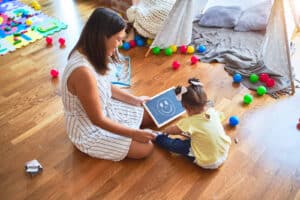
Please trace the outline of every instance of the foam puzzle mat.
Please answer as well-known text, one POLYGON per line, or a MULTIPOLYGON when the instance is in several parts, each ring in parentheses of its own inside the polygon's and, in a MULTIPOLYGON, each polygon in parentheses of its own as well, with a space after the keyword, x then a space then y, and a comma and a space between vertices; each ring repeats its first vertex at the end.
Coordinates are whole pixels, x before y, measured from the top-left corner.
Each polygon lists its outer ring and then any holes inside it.
POLYGON ((67 28, 67 25, 60 21, 44 14, 38 9, 34 9, 29 6, 22 3, 16 0, 0 0, 0 55, 3 55, 25 46, 37 40, 67 28))

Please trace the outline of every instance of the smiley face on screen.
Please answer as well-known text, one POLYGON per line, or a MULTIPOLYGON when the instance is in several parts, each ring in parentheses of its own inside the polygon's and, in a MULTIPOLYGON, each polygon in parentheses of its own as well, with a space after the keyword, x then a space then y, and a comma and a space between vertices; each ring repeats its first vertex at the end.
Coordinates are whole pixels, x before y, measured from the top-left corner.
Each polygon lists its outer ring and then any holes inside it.
POLYGON ((162 99, 158 101, 156 107, 158 112, 162 115, 171 115, 175 112, 175 108, 171 101, 168 99, 162 99))

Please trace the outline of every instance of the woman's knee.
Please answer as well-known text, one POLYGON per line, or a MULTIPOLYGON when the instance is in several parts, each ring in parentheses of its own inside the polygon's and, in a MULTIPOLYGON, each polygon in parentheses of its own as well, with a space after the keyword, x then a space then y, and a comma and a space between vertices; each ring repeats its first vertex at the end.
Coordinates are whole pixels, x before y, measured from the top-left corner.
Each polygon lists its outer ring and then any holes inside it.
POLYGON ((131 143, 127 157, 131 158, 138 159, 144 158, 149 156, 153 151, 154 146, 152 142, 151 141, 148 143, 142 143, 134 141, 131 142, 133 143, 131 143))

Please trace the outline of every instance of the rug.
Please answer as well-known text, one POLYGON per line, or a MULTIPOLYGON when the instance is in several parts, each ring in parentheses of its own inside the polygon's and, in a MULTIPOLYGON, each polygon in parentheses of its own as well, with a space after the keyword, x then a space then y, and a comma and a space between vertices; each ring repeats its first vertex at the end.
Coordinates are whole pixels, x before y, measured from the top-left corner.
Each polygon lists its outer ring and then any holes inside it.
POLYGON ((67 25, 60 21, 44 14, 40 10, 36 10, 16 0, 0 0, 0 56, 16 50, 46 36, 54 34, 54 33, 67 28, 67 25))

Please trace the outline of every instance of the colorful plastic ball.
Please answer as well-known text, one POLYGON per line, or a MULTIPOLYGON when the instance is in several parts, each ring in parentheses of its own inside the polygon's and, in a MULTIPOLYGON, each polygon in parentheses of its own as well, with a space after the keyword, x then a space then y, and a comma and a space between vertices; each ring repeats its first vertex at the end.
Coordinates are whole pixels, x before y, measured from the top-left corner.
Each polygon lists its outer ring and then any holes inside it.
POLYGON ((25 22, 25 23, 27 26, 31 26, 32 25, 32 21, 29 19, 28 18, 25 22))
POLYGON ((197 49, 197 50, 199 53, 203 53, 206 52, 206 46, 204 45, 199 45, 197 49))
POLYGON ((47 45, 52 45, 53 40, 52 37, 48 36, 45 38, 47 45))
POLYGON ((137 35, 136 36, 135 34, 134 39, 137 43, 138 40, 143 40, 141 36, 137 35))
POLYGON ((60 46, 64 46, 65 44, 65 39, 63 38, 59 38, 58 42, 60 43, 60 46))
POLYGON ((58 77, 59 73, 59 72, 56 68, 52 68, 50 71, 50 76, 51 74, 52 78, 54 78, 58 77))
POLYGON ((172 66, 173 69, 176 70, 180 67, 180 63, 177 61, 173 61, 172 66))
POLYGON ((267 90, 266 87, 262 86, 258 86, 260 87, 257 87, 256 91, 259 96, 264 96, 262 95, 266 94, 267 90))
POLYGON ((269 75, 265 73, 263 73, 259 75, 259 79, 261 82, 265 82, 269 79, 269 75))
POLYGON ((244 96, 243 100, 244 104, 248 104, 252 103, 253 99, 253 96, 249 94, 248 94, 244 95, 244 96))
POLYGON ((196 64, 198 61, 198 57, 194 55, 191 57, 191 64, 196 64))
POLYGON ((122 47, 123 47, 124 50, 129 50, 130 48, 130 44, 128 42, 124 42, 122 47))
POLYGON ((237 116, 231 116, 229 119, 229 123, 231 126, 235 126, 239 124, 239 120, 237 116))
POLYGON ((180 53, 184 54, 187 53, 187 46, 186 45, 182 45, 181 47, 180 45, 180 53))
POLYGON ((156 55, 158 55, 160 53, 161 49, 159 47, 156 47, 152 48, 152 53, 156 55))
POLYGON ((152 44, 153 40, 153 39, 148 38, 146 41, 147 45, 150 46, 152 44))
POLYGON ((173 45, 171 45, 170 48, 171 48, 173 53, 177 52, 177 46, 173 45))
POLYGON ((195 50, 193 46, 188 46, 187 49, 187 53, 192 54, 196 51, 195 50))
POLYGON ((275 80, 271 78, 270 78, 265 81, 267 82, 265 82, 267 87, 273 87, 275 84, 275 80))
POLYGON ((235 73, 233 76, 233 82, 236 83, 240 83, 242 80, 242 75, 238 73, 235 73))
POLYGON ((136 40, 136 42, 137 46, 142 47, 140 46, 144 46, 144 44, 145 44, 143 39, 138 39, 140 40, 136 40))
POLYGON ((137 45, 136 44, 135 40, 130 40, 129 43, 130 47, 133 48, 137 45))
POLYGON ((258 82, 259 78, 258 75, 253 73, 253 74, 250 75, 249 79, 251 83, 255 83, 258 82))
POLYGON ((171 48, 169 47, 164 50, 165 54, 165 55, 170 56, 174 53, 173 52, 171 48))

